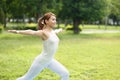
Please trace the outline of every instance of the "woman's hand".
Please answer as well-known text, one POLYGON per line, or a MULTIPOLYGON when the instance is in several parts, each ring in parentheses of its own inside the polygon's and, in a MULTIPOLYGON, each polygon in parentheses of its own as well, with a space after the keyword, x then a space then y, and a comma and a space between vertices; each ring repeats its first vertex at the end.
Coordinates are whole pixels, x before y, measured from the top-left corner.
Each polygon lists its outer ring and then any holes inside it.
POLYGON ((15 33, 17 33, 17 30, 8 30, 8 32, 15 33))
POLYGON ((61 28, 57 29, 56 28, 55 33, 59 34, 58 33, 65 31, 61 28))
POLYGON ((64 30, 61 28, 60 27, 59 32, 62 32, 64 30))

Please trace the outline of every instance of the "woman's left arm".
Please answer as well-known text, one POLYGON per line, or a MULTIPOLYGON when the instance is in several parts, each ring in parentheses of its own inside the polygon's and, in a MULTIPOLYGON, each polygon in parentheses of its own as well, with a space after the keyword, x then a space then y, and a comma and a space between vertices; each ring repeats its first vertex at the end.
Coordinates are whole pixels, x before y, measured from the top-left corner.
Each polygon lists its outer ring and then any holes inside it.
POLYGON ((61 27, 60 29, 56 29, 54 30, 56 34, 57 34, 63 31, 63 29, 61 27))
POLYGON ((40 36, 42 35, 42 30, 35 31, 33 30, 8 30, 8 32, 19 34, 29 35, 33 35, 40 36))

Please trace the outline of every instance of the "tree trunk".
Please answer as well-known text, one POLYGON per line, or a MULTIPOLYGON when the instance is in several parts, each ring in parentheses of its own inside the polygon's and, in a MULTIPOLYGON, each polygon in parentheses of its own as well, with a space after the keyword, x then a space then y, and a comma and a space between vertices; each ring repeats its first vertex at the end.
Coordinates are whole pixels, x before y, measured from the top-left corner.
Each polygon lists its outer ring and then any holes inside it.
POLYGON ((73 28, 74 34, 79 34, 80 30, 79 31, 79 26, 80 22, 79 19, 73 19, 73 28))
POLYGON ((60 28, 60 19, 58 19, 57 24, 58 24, 57 28, 60 28))
POLYGON ((105 30, 107 30, 108 24, 108 17, 106 17, 105 20, 105 30))
POLYGON ((25 23, 25 14, 23 14, 23 23, 25 23))
POLYGON ((98 29, 101 29, 100 24, 99 22, 98 27, 98 29))
POLYGON ((117 20, 117 26, 119 26, 119 20, 117 20))
POLYGON ((35 13, 35 17, 36 21, 37 22, 40 16, 40 14, 39 13, 35 13))
POLYGON ((0 10, 0 23, 2 23, 4 27, 5 29, 6 27, 6 11, 5 13, 1 7, 0 10))
POLYGON ((4 13, 1 7, 0 10, 0 23, 3 24, 4 22, 4 13))
POLYGON ((6 23, 7 25, 6 18, 6 13, 4 13, 4 28, 6 28, 6 23))

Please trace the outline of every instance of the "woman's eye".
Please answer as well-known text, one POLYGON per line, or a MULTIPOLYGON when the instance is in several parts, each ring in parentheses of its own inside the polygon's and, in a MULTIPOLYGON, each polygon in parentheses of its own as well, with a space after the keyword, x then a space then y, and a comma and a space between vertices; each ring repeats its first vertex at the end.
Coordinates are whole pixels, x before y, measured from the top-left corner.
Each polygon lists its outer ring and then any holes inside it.
POLYGON ((52 20, 55 21, 55 19, 52 20))

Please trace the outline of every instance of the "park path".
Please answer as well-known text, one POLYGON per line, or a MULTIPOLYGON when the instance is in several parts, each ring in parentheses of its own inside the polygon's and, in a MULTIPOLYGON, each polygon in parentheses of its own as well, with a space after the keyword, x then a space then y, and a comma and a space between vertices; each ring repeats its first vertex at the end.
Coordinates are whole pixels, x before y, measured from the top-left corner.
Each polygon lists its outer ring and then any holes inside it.
POLYGON ((103 33, 120 33, 120 30, 103 30, 91 29, 83 29, 81 33, 87 34, 100 33, 100 34, 103 33))

